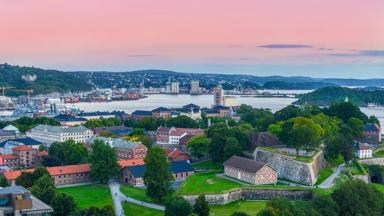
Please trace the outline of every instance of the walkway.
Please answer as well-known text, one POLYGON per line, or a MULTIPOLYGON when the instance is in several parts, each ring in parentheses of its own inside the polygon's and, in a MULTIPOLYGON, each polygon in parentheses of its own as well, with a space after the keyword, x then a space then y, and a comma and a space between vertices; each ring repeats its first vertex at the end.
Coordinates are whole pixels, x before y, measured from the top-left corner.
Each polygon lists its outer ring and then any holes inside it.
POLYGON ((336 168, 335 168, 333 173, 317 187, 321 188, 329 188, 333 186, 334 181, 339 174, 344 170, 346 165, 345 164, 341 164, 343 165, 340 165, 336 168))
POLYGON ((109 185, 114 203, 115 206, 116 216, 124 216, 124 211, 122 207, 122 202, 128 202, 143 206, 144 207, 155 209, 162 211, 166 211, 164 206, 152 203, 144 202, 128 197, 122 193, 120 191, 120 184, 116 181, 112 181, 112 179, 109 183, 109 185))

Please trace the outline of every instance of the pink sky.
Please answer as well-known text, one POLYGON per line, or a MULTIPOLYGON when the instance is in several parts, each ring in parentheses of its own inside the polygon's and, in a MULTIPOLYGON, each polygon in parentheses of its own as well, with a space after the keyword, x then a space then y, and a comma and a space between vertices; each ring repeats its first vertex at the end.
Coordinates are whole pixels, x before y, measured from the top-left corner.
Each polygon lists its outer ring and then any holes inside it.
POLYGON ((331 71, 342 72, 359 68, 372 72, 371 76, 384 75, 384 0, 200 0, 187 1, 179 0, 136 0, 60 0, 0 0, 0 62, 7 62, 13 64, 30 65, 68 70, 128 70, 150 68, 159 68, 183 71, 208 72, 263 73, 262 68, 281 65, 280 69, 275 72, 269 67, 266 74, 295 75, 295 70, 300 74, 300 67, 327 68, 323 75, 321 70, 313 76, 329 75, 331 71), (312 46, 307 48, 264 48, 258 47, 267 44, 291 45, 295 44, 312 46), (369 52, 361 53, 360 50, 377 50, 373 53, 369 52), (334 69, 334 64, 345 69, 334 69), (292 67, 284 72, 284 67, 292 67), (327 48, 333 50, 324 50, 319 48, 327 48))

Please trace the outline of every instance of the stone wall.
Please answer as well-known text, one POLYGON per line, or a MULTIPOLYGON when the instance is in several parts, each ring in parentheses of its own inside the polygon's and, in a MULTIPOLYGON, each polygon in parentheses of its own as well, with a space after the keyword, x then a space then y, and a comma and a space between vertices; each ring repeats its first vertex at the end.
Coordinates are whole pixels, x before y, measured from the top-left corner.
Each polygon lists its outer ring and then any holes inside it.
POLYGON ((314 156, 312 163, 306 163, 298 161, 290 157, 283 155, 256 148, 254 152, 254 159, 268 164, 278 171, 278 178, 284 179, 295 182, 308 185, 313 185, 316 181, 319 173, 321 169, 325 168, 327 164, 324 158, 323 150, 321 151, 314 156))
POLYGON ((361 180, 367 183, 369 183, 369 176, 367 175, 354 175, 353 174, 352 179, 357 180, 361 180))
MULTIPOLYGON (((275 197, 283 197, 287 198, 291 200, 306 200, 312 198, 312 191, 303 189, 303 190, 297 189, 299 190, 269 189, 247 189, 238 189, 234 190, 221 194, 209 194, 205 195, 207 202, 212 205, 223 205, 233 201, 244 199, 249 200, 267 200, 271 199, 275 197)), ((195 200, 199 195, 185 195, 182 197, 192 204, 194 204, 195 200)))
POLYGON ((362 164, 373 165, 379 165, 384 166, 384 158, 373 158, 371 159, 366 159, 360 160, 358 161, 362 164))

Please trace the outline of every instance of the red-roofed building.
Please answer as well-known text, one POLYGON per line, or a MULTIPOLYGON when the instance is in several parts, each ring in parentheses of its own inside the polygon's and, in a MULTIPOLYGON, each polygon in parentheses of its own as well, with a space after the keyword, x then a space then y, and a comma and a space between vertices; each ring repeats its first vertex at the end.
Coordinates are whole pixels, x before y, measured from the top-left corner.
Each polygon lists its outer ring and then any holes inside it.
POLYGON ((38 162, 35 157, 38 151, 30 146, 22 145, 23 146, 18 146, 12 149, 14 155, 18 157, 20 161, 20 166, 27 167, 32 167, 38 162))
POLYGON ((144 160, 145 159, 129 159, 127 160, 119 160, 118 163, 121 167, 122 168, 129 167, 127 166, 143 165, 145 163, 144 160))
POLYGON ((157 131, 156 137, 157 143, 158 144, 166 146, 170 146, 177 147, 180 143, 180 141, 183 137, 188 136, 192 137, 194 136, 201 135, 205 132, 204 131, 203 129, 189 128, 177 128, 173 127, 171 128, 163 127, 159 127, 157 131))
POLYGON ((184 152, 180 150, 175 148, 173 149, 168 148, 164 148, 165 153, 166 151, 167 156, 170 161, 181 161, 186 160, 184 161, 189 161, 190 157, 190 155, 189 154, 184 152))
MULTIPOLYGON (((90 173, 90 165, 88 164, 81 164, 77 165, 71 165, 52 167, 48 167, 47 169, 51 176, 56 186, 61 185, 75 184, 82 183, 86 183, 91 181, 89 173, 90 173)), ((34 169, 26 169, 28 170, 24 170, 8 171, 3 173, 4 176, 12 186, 13 184, 14 186, 16 178, 21 175, 22 172, 33 172, 34 169)))
POLYGON ((3 155, 0 155, 0 165, 2 166, 6 166, 10 168, 11 169, 17 169, 19 167, 20 161, 18 157, 12 154, 7 154, 3 155))

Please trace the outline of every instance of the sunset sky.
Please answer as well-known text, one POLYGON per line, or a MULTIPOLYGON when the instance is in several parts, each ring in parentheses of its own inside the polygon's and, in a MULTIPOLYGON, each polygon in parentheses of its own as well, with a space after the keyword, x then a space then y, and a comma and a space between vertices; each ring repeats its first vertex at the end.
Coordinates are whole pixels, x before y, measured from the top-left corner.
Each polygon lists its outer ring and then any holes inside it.
POLYGON ((37 0, 0 0, 0 62, 64 70, 95 70, 128 71, 140 69, 168 69, 182 72, 243 73, 262 76, 271 75, 293 76, 298 75, 324 77, 384 78, 384 0, 218 0, 37 0))

